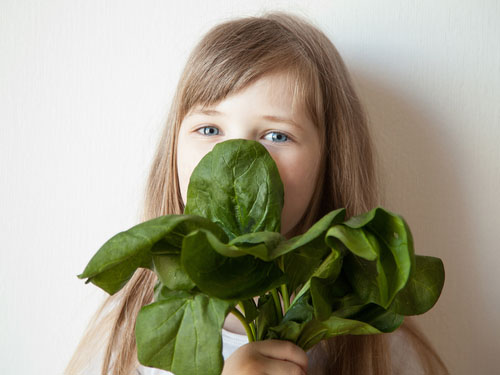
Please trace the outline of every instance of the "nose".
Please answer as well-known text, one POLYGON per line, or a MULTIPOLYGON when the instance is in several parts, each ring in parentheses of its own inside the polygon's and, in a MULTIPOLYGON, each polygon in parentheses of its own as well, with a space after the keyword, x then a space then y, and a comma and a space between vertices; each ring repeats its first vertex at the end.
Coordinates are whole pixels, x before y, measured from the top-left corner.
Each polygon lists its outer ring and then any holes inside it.
POLYGON ((252 140, 256 140, 257 135, 256 131, 251 128, 252 127, 243 123, 237 123, 233 124, 228 131, 227 135, 227 139, 239 139, 252 140))

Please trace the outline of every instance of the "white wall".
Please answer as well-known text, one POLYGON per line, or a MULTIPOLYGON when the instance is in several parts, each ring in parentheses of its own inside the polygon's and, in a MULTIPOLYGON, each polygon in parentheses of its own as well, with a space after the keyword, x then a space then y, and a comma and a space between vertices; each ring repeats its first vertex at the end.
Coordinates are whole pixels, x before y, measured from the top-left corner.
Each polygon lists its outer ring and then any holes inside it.
POLYGON ((417 253, 442 257, 447 277, 442 297, 434 309, 417 319, 454 374, 498 374, 500 319, 498 215, 500 211, 500 114, 499 110, 500 84, 500 6, 495 0, 391 1, 197 1, 193 2, 73 0, 33 1, 1 0, 0 7, 0 197, 1 258, 0 265, 0 373, 5 374, 61 374, 103 292, 76 278, 96 250, 112 235, 137 223, 144 185, 154 145, 164 121, 181 68, 192 47, 208 28, 222 19, 278 8, 308 16, 331 37, 350 69, 371 117, 387 192, 384 206, 404 216, 412 229, 417 253))

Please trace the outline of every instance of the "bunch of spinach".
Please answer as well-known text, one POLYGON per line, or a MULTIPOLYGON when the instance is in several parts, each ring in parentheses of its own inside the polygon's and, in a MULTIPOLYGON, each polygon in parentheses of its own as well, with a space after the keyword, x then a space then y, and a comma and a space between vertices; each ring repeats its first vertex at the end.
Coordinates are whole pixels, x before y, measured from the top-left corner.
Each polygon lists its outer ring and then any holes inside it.
POLYGON ((280 234, 281 217, 284 195, 282 182, 276 165, 266 149, 259 142, 244 140, 231 140, 217 144, 200 162, 191 176, 184 215, 166 215, 144 222, 114 236, 101 247, 78 277, 86 279, 112 295, 126 284, 138 268, 147 268, 157 273, 158 279, 155 289, 155 302, 143 307, 137 317, 135 331, 139 361, 144 365, 171 371, 178 375, 193 374, 220 374, 223 364, 221 349, 221 328, 228 313, 233 312, 245 327, 249 341, 271 339, 290 340, 306 351, 323 339, 341 334, 375 334, 393 331, 402 324, 404 316, 424 313, 436 303, 444 283, 444 266, 439 258, 415 255, 410 230, 403 218, 380 207, 345 221, 345 209, 337 209, 327 214, 302 235, 287 239, 280 234))

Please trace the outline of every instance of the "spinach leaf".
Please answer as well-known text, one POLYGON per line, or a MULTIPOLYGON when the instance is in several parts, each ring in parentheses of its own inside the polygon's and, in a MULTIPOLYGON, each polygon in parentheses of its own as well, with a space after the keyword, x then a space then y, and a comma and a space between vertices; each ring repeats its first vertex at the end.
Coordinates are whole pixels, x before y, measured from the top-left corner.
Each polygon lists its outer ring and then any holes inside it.
POLYGON ((345 217, 345 208, 332 211, 324 216, 303 234, 281 243, 276 250, 277 254, 284 255, 284 271, 288 278, 288 286, 290 290, 294 290, 307 281, 322 262, 324 258, 330 254, 331 249, 325 241, 325 236, 328 230, 331 226, 342 222, 345 217))
POLYGON ((172 291, 161 286, 158 301, 143 307, 138 314, 135 327, 139 362, 149 366, 164 369, 168 369, 176 374, 199 374, 216 375, 220 374, 223 364, 223 358, 221 352, 221 337, 220 333, 225 318, 233 304, 229 302, 209 297, 201 293, 189 293, 185 291, 172 291))
POLYGON ((389 309, 399 314, 406 315, 415 315, 424 313, 434 306, 438 299, 444 286, 445 274, 443 263, 441 259, 434 257, 417 255, 415 264, 416 268, 414 273, 403 290, 397 295, 389 309))
POLYGON ((410 231, 405 222, 401 217, 379 207, 378 207, 365 214, 350 219, 343 224, 334 226, 328 230, 327 237, 337 238, 349 251, 344 260, 347 277, 358 294, 363 300, 375 303, 385 308, 389 307, 398 292, 404 288, 408 280, 414 261, 413 243, 410 231))
POLYGON ((295 343, 306 351, 322 340, 338 335, 349 334, 353 335, 382 333, 383 332, 368 323, 352 319, 348 319, 332 315, 328 318, 321 321, 314 318, 312 313, 311 298, 309 291, 300 296, 300 302, 294 304, 295 311, 286 314, 281 323, 277 326, 269 328, 267 338, 270 339, 278 339, 291 341, 295 343))
POLYGON ((219 227, 205 218, 188 215, 166 215, 139 224, 126 231, 118 233, 105 243, 91 259, 82 274, 77 277, 81 279, 88 278, 87 282, 91 282, 112 295, 122 288, 128 281, 139 267, 154 270, 152 254, 180 254, 180 244, 184 236, 195 228, 205 228, 211 231, 218 238, 224 241, 228 238, 219 227))
POLYGON ((265 148, 257 141, 234 139, 216 144, 211 152, 202 159, 193 172, 188 187, 185 213, 205 217, 222 227, 230 239, 249 233, 263 231, 280 232, 281 220, 281 215, 284 199, 283 185, 276 165, 265 148))
MULTIPOLYGON (((222 256, 217 250, 229 246, 222 243, 208 231, 198 230, 185 237, 181 257, 182 264, 189 276, 200 289, 208 295, 223 299, 245 299, 260 295, 284 283, 286 277, 274 262, 265 262, 251 255, 246 255, 235 257, 222 256)), ((238 252, 238 248, 234 246, 233 252, 238 252)))

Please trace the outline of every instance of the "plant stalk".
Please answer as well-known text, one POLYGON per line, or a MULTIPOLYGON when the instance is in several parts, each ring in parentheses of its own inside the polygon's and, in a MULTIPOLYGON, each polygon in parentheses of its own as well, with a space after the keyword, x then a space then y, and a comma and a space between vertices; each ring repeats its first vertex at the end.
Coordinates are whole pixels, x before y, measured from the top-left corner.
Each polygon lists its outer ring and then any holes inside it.
POLYGON ((280 299, 278 294, 277 289, 272 289, 271 292, 274 302, 276 310, 279 320, 280 322, 283 318, 283 314, 280 299))
MULTIPOLYGON (((289 307, 290 303, 290 299, 288 291, 286 284, 282 284, 280 287, 282 297, 284 306, 283 305, 285 314, 289 307)), ((284 272, 284 256, 282 255, 278 260, 278 265, 282 272, 284 272)))
POLYGON ((255 337, 253 332, 242 313, 239 311, 234 307, 229 311, 232 313, 238 318, 244 327, 248 338, 249 342, 253 342, 255 341, 255 337))
POLYGON ((283 305, 285 314, 288 311, 290 303, 290 299, 288 291, 286 284, 282 284, 280 287, 284 306, 283 305))
MULTIPOLYGON (((249 326, 252 332, 254 338, 257 339, 257 337, 255 324, 253 321, 249 323, 249 326)), ((246 315, 247 315, 242 301, 241 300, 238 304, 238 305, 240 308, 242 313, 246 315)), ((255 302, 251 298, 250 300, 255 306, 255 302)))

